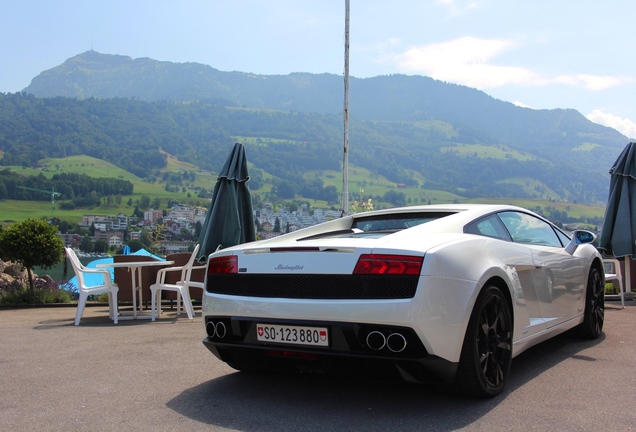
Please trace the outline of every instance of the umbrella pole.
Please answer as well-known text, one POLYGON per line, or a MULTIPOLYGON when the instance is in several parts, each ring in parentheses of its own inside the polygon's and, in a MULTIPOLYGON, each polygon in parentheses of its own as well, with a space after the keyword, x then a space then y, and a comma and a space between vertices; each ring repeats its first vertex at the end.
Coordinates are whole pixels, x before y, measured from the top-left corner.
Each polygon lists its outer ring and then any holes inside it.
POLYGON ((625 285, 626 285, 624 294, 629 293, 628 299, 629 298, 631 298, 631 294, 632 290, 631 285, 631 256, 626 256, 625 259, 625 285))

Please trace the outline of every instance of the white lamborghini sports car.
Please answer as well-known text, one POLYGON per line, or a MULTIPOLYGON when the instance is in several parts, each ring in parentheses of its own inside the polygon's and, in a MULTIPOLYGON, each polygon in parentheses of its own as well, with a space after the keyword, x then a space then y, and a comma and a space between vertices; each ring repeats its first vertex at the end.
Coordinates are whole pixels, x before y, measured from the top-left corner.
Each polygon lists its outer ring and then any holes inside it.
POLYGON ((422 383, 444 382, 462 393, 479 396, 495 396, 503 390, 513 357, 536 344, 575 327, 584 338, 596 338, 601 334, 604 318, 604 275, 601 257, 592 243, 596 236, 588 231, 574 231, 572 238, 544 218, 522 208, 499 205, 436 205, 400 208, 355 214, 270 239, 223 249, 209 256, 203 303, 203 318, 207 336, 203 342, 214 355, 234 368, 245 371, 274 370, 293 372, 338 373, 391 377, 422 383))

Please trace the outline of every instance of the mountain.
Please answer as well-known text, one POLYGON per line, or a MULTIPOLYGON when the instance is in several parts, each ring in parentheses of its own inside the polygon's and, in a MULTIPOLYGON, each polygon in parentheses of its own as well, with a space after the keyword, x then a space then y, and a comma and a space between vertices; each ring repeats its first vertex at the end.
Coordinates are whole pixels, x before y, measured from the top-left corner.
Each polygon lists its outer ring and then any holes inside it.
MULTIPOLYGON (((304 171, 338 168, 342 150, 342 99, 343 79, 338 75, 298 73, 286 75, 258 75, 240 72, 225 72, 197 63, 174 63, 88 51, 36 76, 24 91, 37 97, 29 101, 27 96, 9 103, 3 112, 9 120, 13 114, 27 128, 38 124, 37 115, 61 116, 50 105, 76 119, 60 130, 28 132, 38 136, 38 142, 58 142, 57 146, 41 145, 40 153, 88 151, 70 136, 80 130, 95 154, 110 154, 118 166, 126 166, 126 151, 134 148, 152 162, 160 149, 203 165, 211 164, 197 156, 198 152, 218 154, 236 137, 261 143, 248 148, 254 163, 282 180, 298 179, 304 171), (27 111, 15 112, 16 103, 27 111)), ((415 174, 423 176, 422 187, 448 190, 463 196, 545 197, 548 190, 555 199, 602 204, 607 198, 608 170, 629 139, 614 130, 591 122, 573 109, 533 110, 495 99, 481 91, 420 76, 392 75, 350 80, 350 162, 385 176, 398 183, 411 182, 415 174)), ((4 164, 21 159, 17 150, 25 136, 5 135, 0 141, 4 164)), ((142 175, 162 163, 158 159, 139 171, 142 175)), ((36 153, 30 149, 25 154, 35 158, 36 153)))

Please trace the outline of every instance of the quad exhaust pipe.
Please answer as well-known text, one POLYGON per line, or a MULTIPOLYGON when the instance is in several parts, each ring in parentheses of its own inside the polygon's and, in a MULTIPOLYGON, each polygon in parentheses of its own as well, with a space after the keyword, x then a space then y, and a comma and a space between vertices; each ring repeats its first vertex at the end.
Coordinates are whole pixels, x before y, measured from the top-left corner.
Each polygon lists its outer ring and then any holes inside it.
POLYGON ((224 323, 220 321, 218 322, 208 321, 206 325, 206 329, 207 333, 210 338, 215 338, 223 339, 227 334, 227 329, 224 323))
POLYGON ((373 350, 378 351, 382 349, 386 346, 386 338, 382 332, 376 331, 371 331, 367 336, 366 340, 367 346, 373 350))
POLYGON ((385 348, 385 347, 392 352, 399 353, 405 349, 407 345, 407 340, 401 333, 392 333, 387 337, 381 332, 376 330, 369 333, 366 338, 366 343, 369 348, 375 351, 379 351, 385 348))
POLYGON ((393 333, 387 337, 387 346, 390 351, 397 353, 402 352, 406 348, 407 344, 406 338, 402 334, 398 333, 393 333))

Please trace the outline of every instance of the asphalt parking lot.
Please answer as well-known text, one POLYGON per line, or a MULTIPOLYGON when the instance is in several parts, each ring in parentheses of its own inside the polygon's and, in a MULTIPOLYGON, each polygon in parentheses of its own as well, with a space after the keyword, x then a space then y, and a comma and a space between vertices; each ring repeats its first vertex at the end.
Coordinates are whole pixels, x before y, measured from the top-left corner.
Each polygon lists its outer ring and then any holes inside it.
POLYGON ((620 303, 608 303, 604 335, 597 341, 582 341, 568 333, 533 348, 515 359, 506 391, 496 399, 482 400, 462 398, 411 384, 335 379, 319 376, 250 375, 236 372, 213 357, 203 345, 204 331, 200 312, 192 323, 183 315, 179 319, 169 312, 154 324, 148 320, 109 322, 107 307, 87 307, 80 326, 73 326, 75 308, 69 307, 0 310, 0 430, 82 431, 195 430, 218 431, 454 431, 636 431, 636 301, 628 301, 626 309, 620 309, 620 303))

